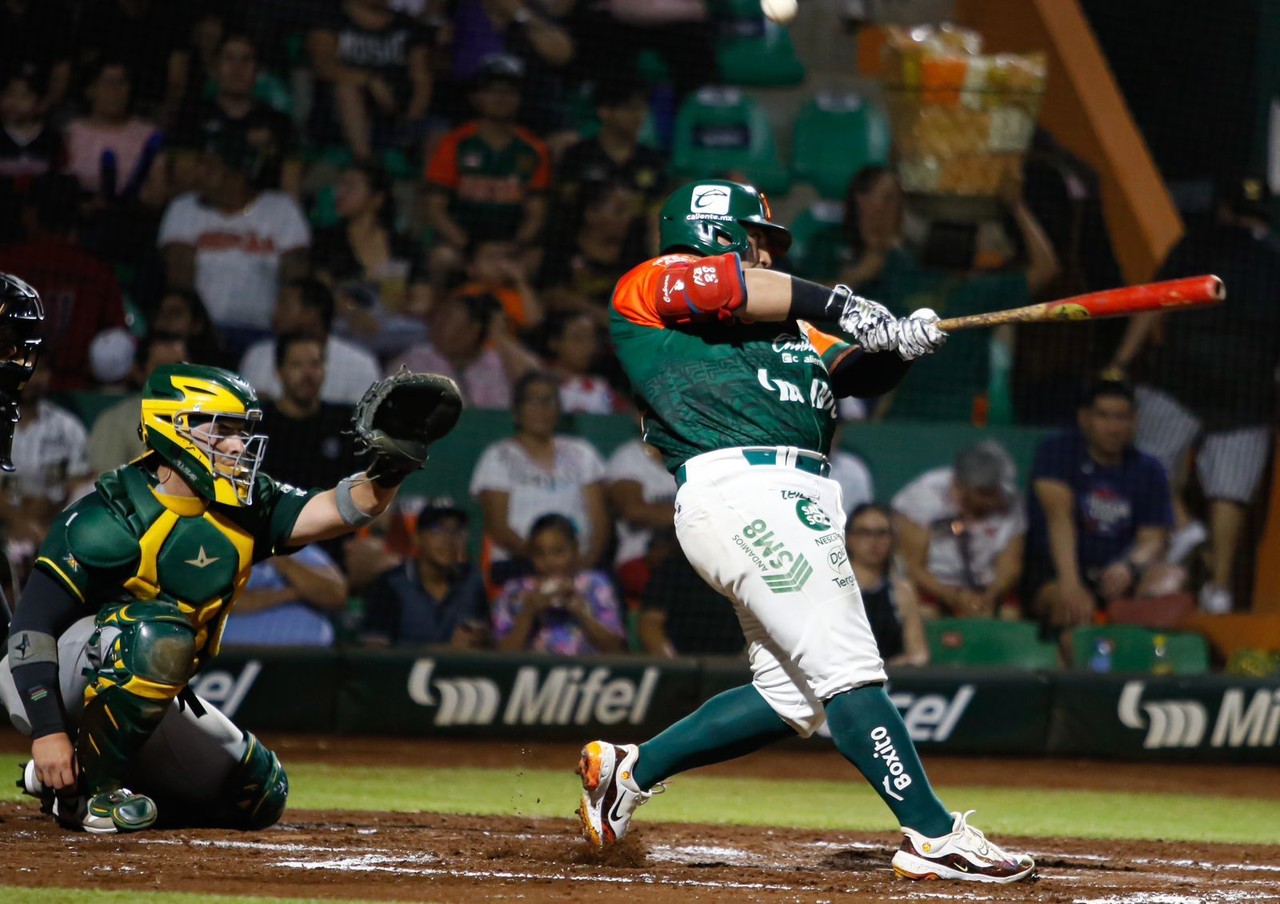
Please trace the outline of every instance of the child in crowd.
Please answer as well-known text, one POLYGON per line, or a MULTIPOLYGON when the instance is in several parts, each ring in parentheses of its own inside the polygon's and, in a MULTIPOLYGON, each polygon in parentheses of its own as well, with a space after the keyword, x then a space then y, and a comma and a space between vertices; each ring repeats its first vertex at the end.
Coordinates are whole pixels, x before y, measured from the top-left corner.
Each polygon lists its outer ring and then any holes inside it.
POLYGON ((453 291, 463 296, 490 295, 499 301, 509 324, 519 333, 525 333, 541 324, 544 318, 543 307, 527 278, 520 260, 519 247, 515 242, 504 239, 481 239, 471 243, 466 268, 466 282, 453 291))
POLYGON ((549 652, 565 655, 620 652, 625 648, 620 607, 610 581, 601 572, 581 570, 577 528, 563 515, 553 513, 539 517, 531 527, 529 539, 529 554, 534 574, 507 581, 493 607, 493 628, 498 650, 549 652))

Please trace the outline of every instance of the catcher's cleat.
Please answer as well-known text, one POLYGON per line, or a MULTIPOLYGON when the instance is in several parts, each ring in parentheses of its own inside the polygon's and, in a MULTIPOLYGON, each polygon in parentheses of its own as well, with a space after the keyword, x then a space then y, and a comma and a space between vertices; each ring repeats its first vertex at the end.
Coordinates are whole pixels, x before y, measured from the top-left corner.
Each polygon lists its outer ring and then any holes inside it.
POLYGON ((637 745, 616 745, 603 741, 592 741, 583 747, 577 773, 581 777, 583 790, 578 809, 583 837, 597 850, 607 850, 624 838, 635 809, 666 788, 660 784, 649 791, 642 791, 631 775, 639 753, 637 745))
POLYGON ((1035 877, 1035 862, 1030 856, 1011 854, 987 839, 981 831, 967 824, 967 817, 975 811, 970 810, 964 813, 955 812, 952 833, 935 838, 928 838, 909 828, 903 827, 904 841, 891 860, 895 874, 906 879, 948 879, 1005 884, 1035 877))
POLYGON ((20 764, 21 776, 16 782, 16 786, 26 795, 38 798, 43 798, 51 793, 44 785, 37 775, 35 760, 29 760, 24 764, 20 764))
POLYGON ((73 813, 60 813, 61 807, 55 804, 54 814, 62 824, 70 828, 77 828, 93 834, 107 834, 138 831, 151 827, 157 820, 158 812, 154 802, 148 797, 122 788, 95 794, 83 809, 73 813))
POLYGON ((20 764, 21 776, 16 783, 17 788, 24 794, 40 801, 41 811, 47 814, 52 813, 54 804, 55 796, 53 791, 45 786, 36 774, 36 766, 34 760, 29 760, 24 764, 20 764))
POLYGON ((84 798, 75 790, 66 790, 61 795, 44 785, 37 775, 34 760, 30 760, 20 766, 23 776, 15 783, 22 793, 40 801, 40 811, 47 815, 53 815, 62 825, 74 828, 80 828, 85 815, 86 806, 84 798))

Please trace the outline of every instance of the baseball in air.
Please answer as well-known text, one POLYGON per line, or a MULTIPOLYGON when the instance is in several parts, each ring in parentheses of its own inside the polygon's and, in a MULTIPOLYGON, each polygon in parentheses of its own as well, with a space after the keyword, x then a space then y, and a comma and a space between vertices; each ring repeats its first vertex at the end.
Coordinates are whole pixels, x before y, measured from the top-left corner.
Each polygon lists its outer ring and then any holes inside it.
POLYGON ((762 13, 770 20, 776 23, 783 24, 789 23, 795 17, 797 10, 797 0, 761 0, 762 13))

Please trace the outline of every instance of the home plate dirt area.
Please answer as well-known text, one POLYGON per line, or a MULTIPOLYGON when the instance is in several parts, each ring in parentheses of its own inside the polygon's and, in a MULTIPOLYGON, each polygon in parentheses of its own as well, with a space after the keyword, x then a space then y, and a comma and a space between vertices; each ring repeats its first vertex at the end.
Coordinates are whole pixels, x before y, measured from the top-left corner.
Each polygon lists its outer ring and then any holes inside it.
MULTIPOLYGON (((288 810, 281 824, 259 833, 191 830, 96 837, 60 830, 29 801, 0 803, 0 886, 69 887, 327 898, 433 901, 752 901, 773 902, 965 900, 1182 904, 1224 901, 1280 901, 1280 845, 1233 845, 999 837, 1001 844, 1037 856, 1041 879, 1011 886, 905 881, 894 878, 888 863, 896 842, 891 834, 656 823, 641 816, 631 836, 606 858, 595 857, 577 837, 576 818, 479 817, 375 812, 288 810)), ((1210 794, 1231 797, 1279 796, 1274 769, 1089 763, 1054 761, 932 758, 926 763, 938 784, 1089 788, 1210 794)), ((571 770, 577 752, 561 744, 519 745, 494 742, 268 737, 286 764, 298 761, 571 770)), ((781 749, 715 768, 715 774, 853 777, 839 757, 806 749, 781 749)), ((9 759, 21 752, 20 738, 0 738, 0 756, 9 759)), ((1258 826, 1261 840, 1275 837, 1258 826)))

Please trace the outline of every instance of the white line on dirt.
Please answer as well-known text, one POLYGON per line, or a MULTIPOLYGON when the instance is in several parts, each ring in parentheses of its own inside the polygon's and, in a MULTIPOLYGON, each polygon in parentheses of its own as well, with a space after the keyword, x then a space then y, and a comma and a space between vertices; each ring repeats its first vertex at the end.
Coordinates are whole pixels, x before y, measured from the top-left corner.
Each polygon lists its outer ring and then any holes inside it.
POLYGON ((745 865, 760 862, 760 857, 740 848, 702 845, 674 846, 670 845, 650 845, 647 850, 647 856, 657 861, 684 864, 703 862, 715 860, 734 865, 745 865))
POLYGON ((521 872, 498 870, 453 869, 430 867, 407 867, 389 865, 411 861, 410 857, 388 857, 384 855, 371 854, 363 856, 324 861, 285 860, 275 862, 275 866, 310 870, 323 869, 363 872, 388 872, 402 874, 429 875, 471 879, 572 881, 624 885, 663 885, 734 890, 769 891, 794 891, 794 886, 777 884, 686 880, 666 880, 648 873, 635 876, 606 876, 581 874, 521 872))
POLYGON ((1113 895, 1097 898, 1076 898, 1072 904, 1213 904, 1261 900, 1270 901, 1277 900, 1277 896, 1268 894, 1262 895, 1255 891, 1219 891, 1210 892, 1207 896, 1190 897, 1172 894, 1139 892, 1113 895))
POLYGON ((1169 860, 1157 858, 1133 858, 1131 862, 1144 865, 1149 864, 1188 868, 1195 867, 1202 869, 1215 871, 1228 870, 1273 872, 1280 873, 1280 866, 1263 864, 1239 863, 1218 863, 1210 861, 1199 861, 1188 859, 1169 860))
MULTIPOLYGON (((531 879, 590 882, 623 885, 659 885, 714 888, 727 890, 792 891, 794 886, 759 883, 664 879, 649 873, 632 876, 620 876, 455 869, 427 864, 440 864, 442 857, 418 852, 366 851, 351 847, 278 842, 201 839, 139 838, 141 844, 184 845, 294 854, 312 857, 279 861, 276 866, 308 870, 365 871, 444 876, 459 878, 525 880, 531 879)), ((716 860, 735 866, 758 865, 762 867, 782 866, 746 849, 732 846, 692 845, 652 845, 647 855, 659 863, 685 864, 716 860)), ((1077 899, 1078 904, 1199 904, 1203 902, 1277 901, 1279 896, 1241 889, 1228 891, 1220 887, 1204 896, 1192 897, 1160 893, 1132 893, 1077 899)), ((1280 866, 1251 863, 1216 863, 1204 860, 1144 857, 1124 858, 1123 862, 1146 866, 1209 871, 1220 886, 1227 871, 1280 873, 1280 866)), ((878 850, 882 845, 863 842, 813 841, 796 847, 823 850, 878 850)), ((1038 857, 1105 863, 1115 858, 1096 854, 1036 851, 1038 857)), ((1073 885, 1090 877, 1077 870, 1054 870, 1053 880, 1073 885)), ((1152 874, 1149 878, 1173 880, 1199 886, 1211 877, 1184 874, 1174 875, 1152 874)), ((521 839, 546 839, 554 836, 536 833, 519 833, 511 837, 521 839)), ((911 898, 951 897, 916 891, 911 898)), ((1237 881, 1246 886, 1253 882, 1242 877, 1237 881)), ((992 899, 968 897, 974 901, 992 899)))

